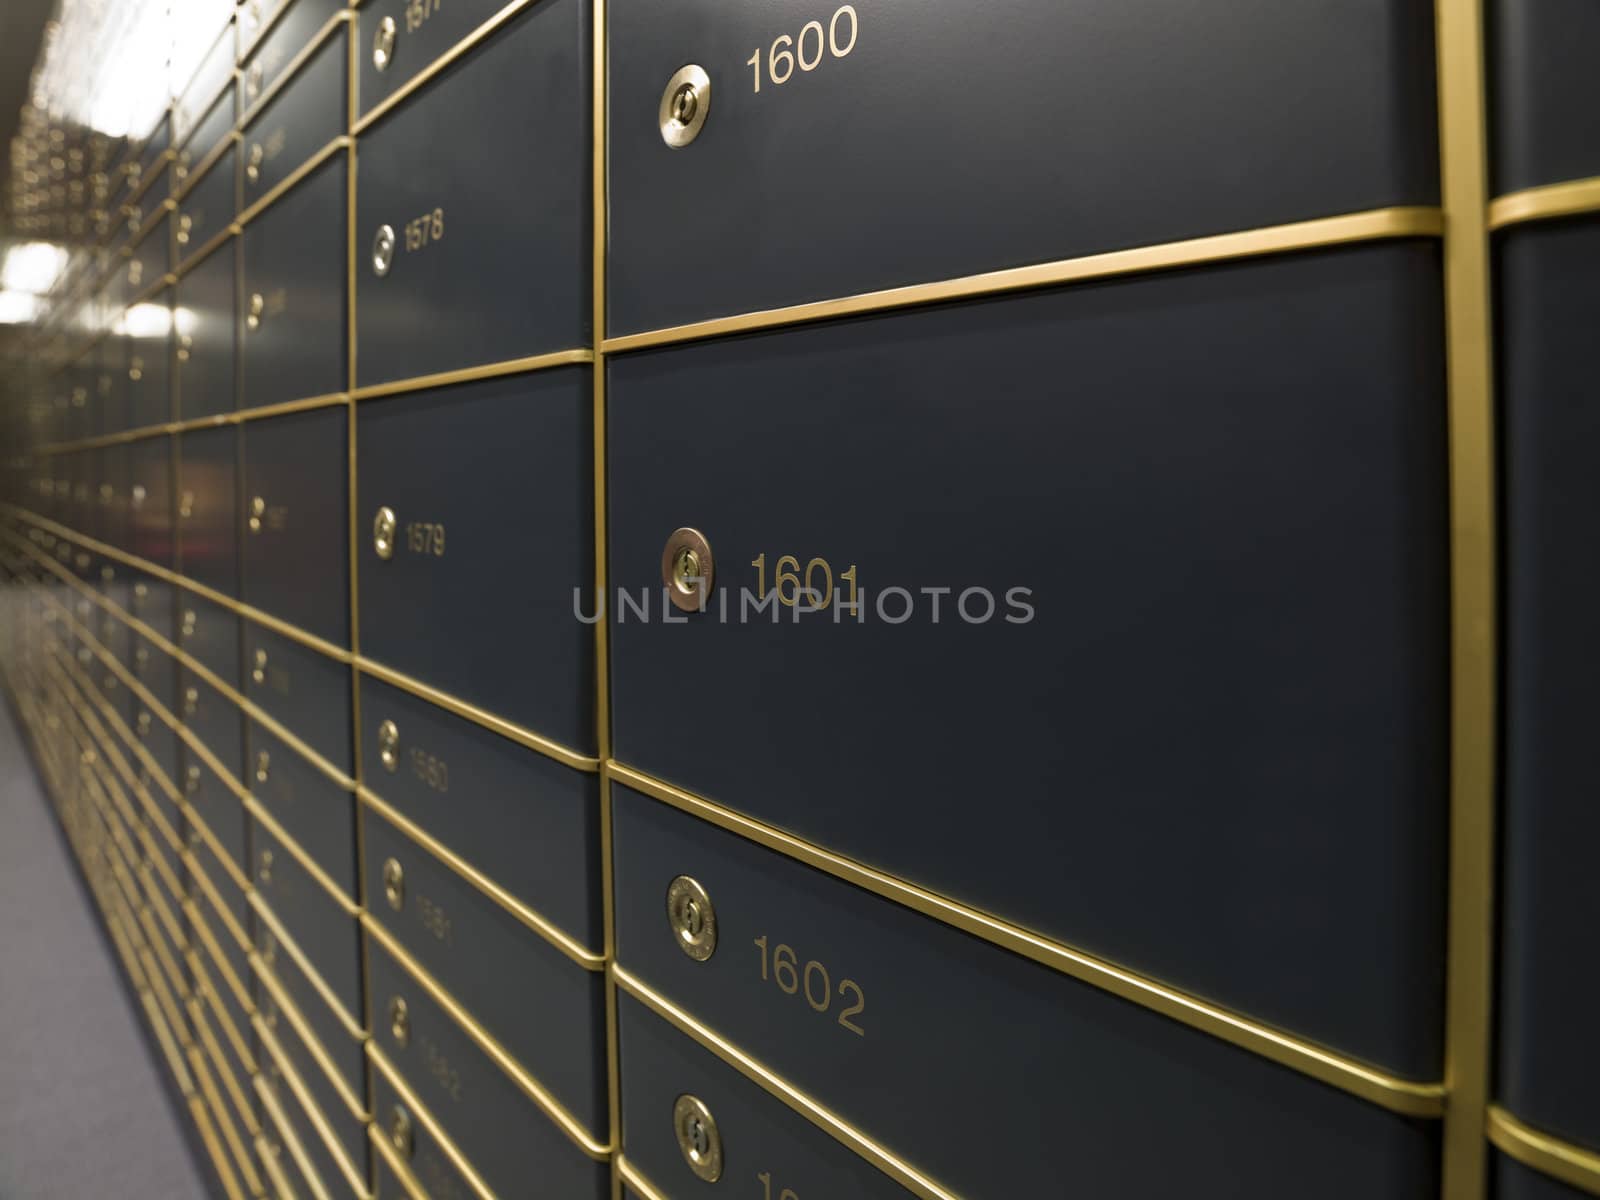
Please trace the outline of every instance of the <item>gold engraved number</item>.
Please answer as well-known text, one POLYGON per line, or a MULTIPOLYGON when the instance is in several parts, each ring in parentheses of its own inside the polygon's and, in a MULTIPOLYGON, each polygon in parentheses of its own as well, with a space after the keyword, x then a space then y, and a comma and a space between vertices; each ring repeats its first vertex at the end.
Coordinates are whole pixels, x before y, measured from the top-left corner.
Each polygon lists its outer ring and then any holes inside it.
POLYGON ((441 523, 417 522, 408 522, 406 526, 407 548, 413 552, 441 557, 445 554, 445 526, 441 523))
MULTIPOLYGON (((853 5, 845 4, 834 12, 825 31, 819 20, 808 21, 795 37, 785 33, 774 40, 766 54, 766 71, 769 81, 775 85, 783 85, 792 77, 797 65, 802 72, 810 72, 820 65, 827 53, 839 60, 849 55, 856 45, 858 32, 858 17, 853 5)), ((762 78, 762 50, 758 46, 746 63, 753 68, 753 92, 760 93, 762 78)))
POLYGON ((764 1193, 764 1200, 800 1200, 799 1196, 793 1189, 785 1187, 778 1192, 775 1198, 772 1188, 772 1177, 770 1172, 762 1172, 757 1175, 758 1180, 763 1183, 764 1193))
POLYGON ((436 242, 443 238, 444 230, 444 219, 442 206, 408 222, 404 227, 407 252, 422 250, 431 242, 436 242))
POLYGON ((420 1039, 420 1047, 429 1072, 443 1089, 450 1094, 453 1100, 460 1101, 462 1093, 462 1087, 459 1075, 448 1060, 430 1040, 424 1037, 420 1039))
MULTIPOLYGON (((780 990, 789 995, 803 994, 809 1007, 819 1013, 827 1013, 832 1007, 835 996, 826 966, 816 960, 808 960, 801 965, 793 948, 781 943, 772 948, 769 967, 768 938, 764 935, 753 940, 761 951, 761 978, 774 983, 780 990)), ((837 1024, 859 1036, 864 1036, 864 1030, 850 1019, 863 1011, 865 1006, 863 989, 854 980, 844 979, 838 984, 837 999, 853 998, 854 1003, 842 1006, 837 1015, 837 1024)))
POLYGON ((445 761, 416 747, 411 747, 408 753, 414 775, 431 788, 442 793, 448 792, 448 768, 445 761))
POLYGON ((404 10, 406 28, 407 32, 416 32, 427 21, 430 16, 439 11, 441 0, 408 0, 404 10))
MULTIPOLYGON (((808 561, 802 574, 798 559, 790 554, 777 559, 773 585, 782 604, 793 608, 804 598, 810 611, 821 611, 828 607, 834 596, 834 576, 832 568, 826 559, 815 557, 808 561)), ((853 608, 857 602, 857 567, 853 564, 837 578, 849 584, 846 605, 853 608)), ((751 562, 757 573, 757 595, 763 597, 767 594, 766 581, 766 556, 764 552, 751 562)))
POLYGON ((450 920, 441 908, 426 897, 419 895, 417 899, 417 911, 421 922, 425 929, 440 941, 448 945, 453 945, 450 920))

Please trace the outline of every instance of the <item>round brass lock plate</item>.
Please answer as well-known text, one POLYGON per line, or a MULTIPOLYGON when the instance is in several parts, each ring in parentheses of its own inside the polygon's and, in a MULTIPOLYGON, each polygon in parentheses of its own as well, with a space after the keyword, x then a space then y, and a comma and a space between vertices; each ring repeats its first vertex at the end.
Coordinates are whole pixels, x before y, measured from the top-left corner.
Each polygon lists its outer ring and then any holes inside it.
POLYGON ((265 296, 260 293, 252 293, 249 299, 246 321, 247 329, 254 331, 259 328, 265 307, 265 296))
POLYGON ((263 649, 257 649, 254 654, 254 663, 252 671, 252 681, 257 685, 264 685, 266 676, 266 668, 268 659, 267 652, 263 649))
POLYGON ((372 249, 372 268, 375 275, 382 277, 387 275, 392 265, 396 241, 395 232, 391 225, 385 224, 379 227, 375 234, 372 249))
POLYGON ((270 884, 272 877, 271 869, 274 860, 271 849, 263 849, 260 854, 260 864, 258 872, 260 882, 270 884))
POLYGON ((701 1180, 713 1183, 721 1178, 723 1167, 723 1154, 717 1125, 708 1108, 699 1098, 689 1094, 683 1094, 676 1099, 673 1110, 673 1126, 680 1150, 691 1171, 701 1180))
POLYGON ((666 903, 668 920, 676 943, 685 954, 696 961, 706 961, 713 955, 717 942, 717 927, 715 911, 708 894, 699 882, 689 876, 681 875, 673 879, 669 885, 666 903))
POLYGON ((258 782, 263 783, 267 782, 269 778, 270 757, 268 751, 264 750, 258 752, 255 775, 258 782))
POLYGON ((691 64, 680 68, 667 83, 659 105, 658 122, 663 141, 671 148, 682 148, 693 142, 704 126, 711 102, 711 82, 706 72, 700 66, 691 64))
POLYGON ((385 769, 391 773, 396 771, 399 762, 398 753, 398 728, 392 720, 385 720, 379 725, 378 736, 380 758, 385 769))
POLYGON ((708 541, 698 530, 682 526, 670 535, 662 554, 661 567, 662 578, 669 598, 675 607, 686 612, 702 612, 715 583, 714 559, 708 541))
POLYGON ((391 1034, 395 1043, 401 1047, 407 1046, 409 1039, 409 1010, 406 1002, 402 997, 396 996, 391 998, 388 1008, 388 1013, 391 1034))
POLYGON ((396 911, 400 911, 404 903, 404 873, 401 865, 395 858, 388 858, 383 865, 382 875, 385 897, 390 907, 396 911))
POLYGON ((404 1107, 395 1104, 391 1113, 388 1131, 391 1144, 397 1152, 407 1159, 411 1157, 414 1141, 412 1121, 404 1107))
POLYGON ((385 71, 391 63, 397 34, 397 24, 391 16, 385 16, 378 24, 374 37, 372 57, 375 68, 380 72, 385 71))
POLYGON ((373 526, 373 542, 375 551, 380 559, 387 560, 392 559, 395 548, 395 535, 397 527, 397 516, 391 508, 385 506, 380 508, 375 516, 373 526))

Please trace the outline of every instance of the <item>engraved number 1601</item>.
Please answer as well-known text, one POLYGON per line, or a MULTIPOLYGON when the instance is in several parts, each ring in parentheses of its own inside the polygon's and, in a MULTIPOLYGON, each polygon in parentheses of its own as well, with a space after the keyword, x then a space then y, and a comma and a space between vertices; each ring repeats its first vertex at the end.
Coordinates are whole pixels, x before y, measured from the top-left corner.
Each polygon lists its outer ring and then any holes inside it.
MULTIPOLYGON (((847 56, 855 47, 858 34, 858 17, 853 5, 845 4, 835 11, 825 34, 821 21, 810 20, 801 29, 797 39, 785 33, 774 40, 766 55, 766 74, 772 85, 782 85, 792 77, 796 64, 802 72, 810 72, 819 66, 827 52, 837 59, 847 56)), ((762 50, 758 47, 747 62, 753 69, 753 91, 760 93, 762 78, 762 50)))

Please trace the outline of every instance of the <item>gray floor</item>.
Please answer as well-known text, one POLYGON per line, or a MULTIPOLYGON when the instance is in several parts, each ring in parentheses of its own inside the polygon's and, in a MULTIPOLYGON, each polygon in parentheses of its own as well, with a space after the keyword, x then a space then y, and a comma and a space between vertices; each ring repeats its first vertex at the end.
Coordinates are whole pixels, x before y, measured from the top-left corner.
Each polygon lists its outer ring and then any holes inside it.
POLYGON ((7 702, 0 697, 0 1200, 199 1200, 210 1195, 155 1052, 131 1008, 132 998, 24 745, 7 702))

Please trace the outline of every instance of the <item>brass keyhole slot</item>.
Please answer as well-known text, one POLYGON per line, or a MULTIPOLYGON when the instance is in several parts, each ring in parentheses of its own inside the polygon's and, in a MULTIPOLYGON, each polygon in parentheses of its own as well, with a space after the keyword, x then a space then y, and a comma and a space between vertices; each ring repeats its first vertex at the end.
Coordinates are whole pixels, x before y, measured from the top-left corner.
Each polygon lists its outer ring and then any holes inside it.
POLYGON ((661 558, 662 577, 670 602, 683 612, 703 612, 714 585, 715 567, 712 551, 704 535, 694 528, 680 527, 669 536, 661 558))
POLYGON ((717 946, 717 923, 715 911, 708 893, 698 881, 686 875, 679 875, 672 880, 667 890, 666 905, 668 919, 676 944, 691 959, 702 962, 711 957, 717 946))
POLYGON ((392 559, 395 548, 395 535, 397 527, 397 518, 393 509, 385 506, 379 509, 374 518, 373 531, 373 542, 375 551, 380 559, 387 560, 392 559))
POLYGON ((673 1110, 673 1126, 680 1150, 691 1171, 701 1180, 714 1183, 721 1178, 723 1167, 723 1150, 717 1125, 707 1106, 696 1096, 684 1094, 676 1098, 673 1110))
POLYGON ((395 772, 399 764, 398 749, 398 728, 392 720, 384 720, 379 726, 378 737, 380 759, 387 772, 395 772))
POLYGON ((409 1039, 409 1011, 407 1003, 401 996, 391 998, 388 1009, 391 1035, 396 1044, 402 1047, 407 1046, 409 1039))
POLYGON ((399 911, 403 908, 405 889, 403 868, 395 858, 388 858, 382 866, 382 877, 385 897, 392 910, 399 911))

